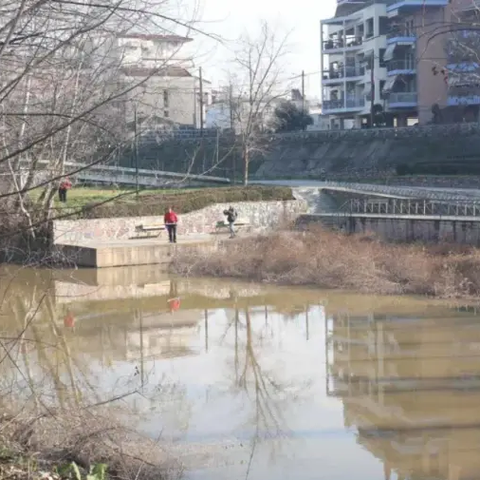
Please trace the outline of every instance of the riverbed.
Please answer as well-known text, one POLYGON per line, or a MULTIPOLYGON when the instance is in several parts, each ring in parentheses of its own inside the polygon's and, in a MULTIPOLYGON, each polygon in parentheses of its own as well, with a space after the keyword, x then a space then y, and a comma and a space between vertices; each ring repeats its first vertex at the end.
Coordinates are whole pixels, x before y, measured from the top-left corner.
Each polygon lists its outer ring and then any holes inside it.
POLYGON ((7 348, 18 369, 7 358, 1 363, 0 393, 27 403, 33 388, 48 406, 60 408, 79 402, 99 402, 124 396, 121 401, 136 418, 137 430, 162 443, 166 452, 184 465, 186 480, 249 479, 369 479, 458 479, 476 477, 480 469, 477 452, 480 444, 480 315, 474 308, 409 297, 378 297, 307 289, 279 287, 202 279, 184 279, 165 276, 153 267, 66 271, 32 270, 0 267, 0 319, 4 343, 24 332, 23 342, 8 343, 7 348))

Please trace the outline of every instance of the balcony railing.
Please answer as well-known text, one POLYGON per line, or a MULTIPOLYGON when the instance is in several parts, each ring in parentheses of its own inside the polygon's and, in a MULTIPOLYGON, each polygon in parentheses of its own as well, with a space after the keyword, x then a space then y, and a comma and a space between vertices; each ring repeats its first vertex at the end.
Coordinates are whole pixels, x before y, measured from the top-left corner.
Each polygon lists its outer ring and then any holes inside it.
POLYGON ((325 100, 322 104, 324 111, 338 110, 347 109, 353 109, 357 108, 360 109, 365 106, 365 102, 364 98, 354 97, 347 97, 346 99, 344 98, 332 100, 325 100))
POLYGON ((387 33, 387 39, 400 38, 410 38, 414 39, 416 36, 414 32, 405 30, 392 30, 387 33))
POLYGON ((411 104, 415 105, 417 102, 417 92, 391 92, 388 97, 388 105, 399 104, 411 104))
POLYGON ((349 48, 361 46, 363 41, 361 37, 357 37, 351 38, 347 37, 346 40, 340 39, 342 40, 332 40, 332 39, 324 41, 323 46, 324 50, 331 50, 345 48, 349 48))
POLYGON ((346 67, 341 67, 337 70, 328 70, 323 72, 323 80, 332 80, 362 76, 365 74, 365 68, 361 67, 348 66, 346 67))
POLYGON ((415 70, 416 68, 415 62, 412 60, 394 60, 387 63, 387 71, 390 72, 398 70, 401 71, 408 71, 415 70))

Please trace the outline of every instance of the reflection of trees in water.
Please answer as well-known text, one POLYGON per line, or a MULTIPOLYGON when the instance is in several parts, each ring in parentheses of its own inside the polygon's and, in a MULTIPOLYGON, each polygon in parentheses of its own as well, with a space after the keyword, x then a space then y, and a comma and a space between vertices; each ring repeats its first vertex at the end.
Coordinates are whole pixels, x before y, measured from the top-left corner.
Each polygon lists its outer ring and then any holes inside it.
POLYGON ((133 363, 131 371, 125 377, 118 377, 112 386, 106 386, 102 380, 111 370, 111 379, 117 376, 115 363, 110 355, 118 346, 118 341, 125 336, 123 325, 105 325, 100 321, 94 330, 85 331, 72 328, 64 328, 62 313, 56 310, 49 282, 40 282, 34 277, 30 284, 15 282, 7 289, 4 282, 0 295, 4 300, 0 312, 7 322, 2 322, 3 331, 0 337, 0 379, 0 400, 7 404, 18 406, 19 402, 34 405, 38 412, 54 408, 67 409, 73 407, 108 403, 112 399, 132 397, 129 403, 132 413, 139 414, 135 406, 140 404, 148 412, 153 412, 178 418, 179 428, 185 429, 190 415, 190 405, 186 400, 186 389, 174 384, 163 377, 155 381, 153 364, 146 368, 141 377, 135 373, 143 368, 143 358, 133 363))
POLYGON ((275 366, 267 365, 272 362, 268 357, 268 350, 272 345, 272 341, 277 338, 273 327, 269 321, 267 309, 253 311, 247 308, 242 313, 237 307, 234 311, 234 316, 228 323, 221 340, 225 339, 228 333, 234 334, 234 354, 233 363, 234 375, 233 390, 235 394, 242 393, 246 395, 253 411, 247 422, 249 428, 253 423, 252 446, 248 470, 254 455, 257 444, 264 439, 268 439, 271 446, 272 459, 278 452, 288 428, 283 413, 285 406, 298 399, 300 394, 309 386, 304 383, 292 383, 290 379, 281 378, 281 371, 275 366))

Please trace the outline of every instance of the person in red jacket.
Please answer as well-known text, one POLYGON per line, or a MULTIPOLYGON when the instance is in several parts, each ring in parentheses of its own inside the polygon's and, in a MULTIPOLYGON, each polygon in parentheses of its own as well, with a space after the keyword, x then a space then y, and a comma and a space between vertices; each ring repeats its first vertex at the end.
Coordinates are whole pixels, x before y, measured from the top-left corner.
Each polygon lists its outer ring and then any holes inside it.
POLYGON ((61 202, 66 202, 67 200, 67 190, 69 190, 72 186, 72 184, 68 177, 65 177, 60 183, 58 190, 60 203, 61 202))
POLYGON ((176 237, 178 218, 176 214, 171 207, 169 207, 164 216, 164 222, 167 229, 168 230, 169 238, 170 243, 176 243, 177 239, 176 237))

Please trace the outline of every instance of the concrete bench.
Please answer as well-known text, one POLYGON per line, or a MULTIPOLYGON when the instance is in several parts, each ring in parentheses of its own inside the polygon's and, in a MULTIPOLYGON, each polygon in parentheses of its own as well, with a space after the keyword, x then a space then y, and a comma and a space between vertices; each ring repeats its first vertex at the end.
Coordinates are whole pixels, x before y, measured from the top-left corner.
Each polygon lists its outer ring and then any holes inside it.
MULTIPOLYGON (((239 218, 234 222, 234 226, 235 230, 240 230, 250 226, 250 222, 246 219, 239 218)), ((229 228, 229 225, 227 221, 223 220, 219 221, 217 221, 215 227, 215 231, 211 233, 222 233, 222 231, 229 228)))
POLYGON ((154 238, 159 236, 162 231, 165 231, 165 224, 143 224, 135 226, 135 232, 138 236, 133 238, 140 238, 145 237, 150 238, 150 237, 154 238))

